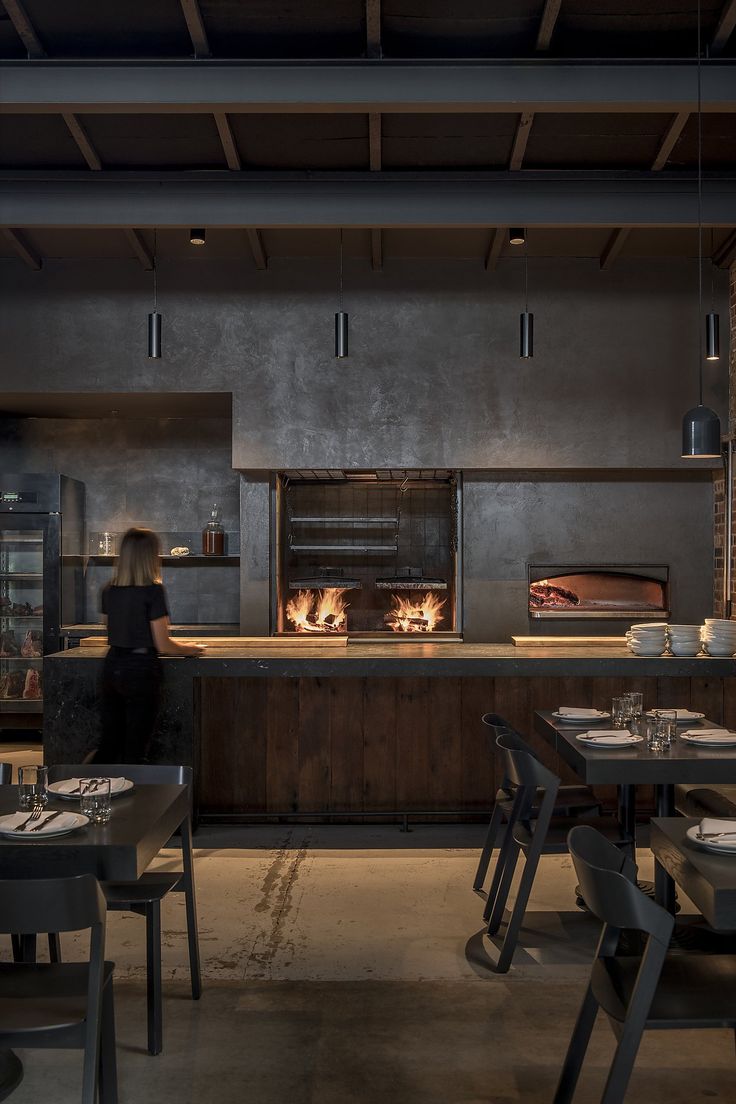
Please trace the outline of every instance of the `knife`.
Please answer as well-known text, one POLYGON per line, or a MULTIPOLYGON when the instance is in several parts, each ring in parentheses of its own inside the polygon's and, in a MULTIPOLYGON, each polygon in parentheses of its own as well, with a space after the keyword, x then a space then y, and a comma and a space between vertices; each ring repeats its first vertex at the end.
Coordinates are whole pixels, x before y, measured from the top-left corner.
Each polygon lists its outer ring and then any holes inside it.
POLYGON ((61 815, 63 811, 59 810, 51 813, 46 819, 41 821, 36 825, 29 829, 29 833, 33 832, 37 832, 47 825, 57 817, 61 815))

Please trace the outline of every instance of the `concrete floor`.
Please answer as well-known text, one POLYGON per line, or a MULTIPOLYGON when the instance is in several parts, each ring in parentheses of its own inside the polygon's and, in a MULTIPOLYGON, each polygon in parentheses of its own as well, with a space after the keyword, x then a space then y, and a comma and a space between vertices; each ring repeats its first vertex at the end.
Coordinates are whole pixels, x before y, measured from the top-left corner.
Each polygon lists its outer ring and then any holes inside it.
MULTIPOLYGON (((163 1054, 153 1059, 146 1054, 143 921, 135 916, 111 914, 108 926, 108 956, 116 962, 116 1005, 121 1102, 140 1104, 159 1101, 267 1104, 420 1104, 540 1104, 551 1100, 597 937, 597 923, 573 907, 575 876, 567 856, 544 857, 515 965, 507 976, 494 975, 487 967, 495 948, 481 933, 482 902, 470 889, 483 827, 419 826, 407 836, 393 826, 309 826, 204 828, 198 834, 196 864, 205 988, 201 1002, 189 1000, 183 903, 177 896, 164 904, 165 1021, 163 1054)), ((731 1031, 648 1033, 642 1048, 626 1104, 690 1104, 704 1098, 733 1103, 736 1099, 736 1065, 731 1031)), ((23 1052, 27 1078, 11 1099, 19 1104, 36 1104, 41 1095, 57 1104, 78 1104, 81 1078, 79 1053, 23 1052)), ((598 1102, 614 1041, 609 1025, 598 1023, 575 1104, 598 1102)), ((65 953, 70 959, 82 951, 81 940, 65 936, 65 953)), ((651 875, 651 855, 642 852, 642 876, 651 875)), ((174 851, 162 855, 164 865, 176 861, 174 851)))

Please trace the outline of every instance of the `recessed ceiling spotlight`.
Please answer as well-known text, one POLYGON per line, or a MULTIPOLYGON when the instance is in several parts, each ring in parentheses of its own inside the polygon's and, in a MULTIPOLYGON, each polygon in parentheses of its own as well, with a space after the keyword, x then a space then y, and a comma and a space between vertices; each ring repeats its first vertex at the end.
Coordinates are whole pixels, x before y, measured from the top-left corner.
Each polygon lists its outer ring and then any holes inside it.
POLYGON ((190 229, 190 242, 192 245, 201 246, 205 245, 206 241, 206 231, 202 228, 190 229))

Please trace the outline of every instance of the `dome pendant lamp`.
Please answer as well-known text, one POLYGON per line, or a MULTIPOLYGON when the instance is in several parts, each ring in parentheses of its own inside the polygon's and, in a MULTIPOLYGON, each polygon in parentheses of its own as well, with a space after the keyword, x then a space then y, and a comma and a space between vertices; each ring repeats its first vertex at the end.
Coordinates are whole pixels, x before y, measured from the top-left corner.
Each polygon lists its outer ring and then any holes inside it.
POLYGON ((148 314, 148 358, 153 359, 160 359, 162 355, 162 316, 157 310, 157 279, 156 256, 156 231, 154 231, 153 268, 153 312, 148 314))
POLYGON ((701 326, 703 298, 702 279, 702 152, 701 29, 700 0, 698 0, 697 19, 697 80, 698 174, 697 178, 698 194, 698 358, 699 404, 684 414, 682 429, 682 458, 721 459, 721 430, 718 415, 703 404, 703 356, 701 326))
POLYGON ((335 316, 335 357, 341 359, 348 357, 348 315, 343 309, 343 230, 340 228, 339 247, 339 309, 335 316))

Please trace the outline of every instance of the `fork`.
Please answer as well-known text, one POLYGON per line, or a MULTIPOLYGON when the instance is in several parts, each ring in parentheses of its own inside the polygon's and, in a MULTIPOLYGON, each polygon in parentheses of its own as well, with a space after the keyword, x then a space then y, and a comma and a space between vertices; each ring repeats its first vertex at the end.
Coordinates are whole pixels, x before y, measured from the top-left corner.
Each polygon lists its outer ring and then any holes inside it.
POLYGON ((38 820, 39 820, 44 810, 43 806, 39 805, 33 808, 33 810, 28 818, 15 829, 16 832, 21 832, 26 830, 29 824, 38 820))

